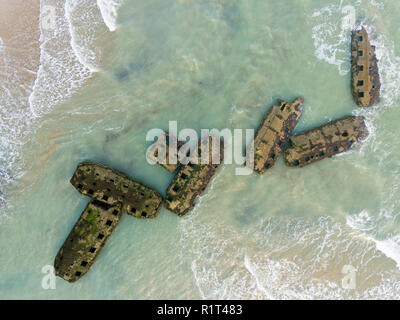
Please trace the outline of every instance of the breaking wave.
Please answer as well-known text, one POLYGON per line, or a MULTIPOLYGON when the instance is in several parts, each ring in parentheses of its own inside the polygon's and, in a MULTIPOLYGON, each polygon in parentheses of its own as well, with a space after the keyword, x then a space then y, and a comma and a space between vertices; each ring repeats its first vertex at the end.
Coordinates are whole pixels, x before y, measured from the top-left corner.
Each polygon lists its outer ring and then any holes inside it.
POLYGON ((395 262, 398 269, 400 270, 400 236, 398 235, 390 236, 383 240, 376 239, 377 236, 379 236, 379 231, 381 227, 385 225, 381 220, 385 220, 385 217, 383 216, 376 218, 372 216, 365 210, 360 213, 347 217, 347 225, 353 229, 360 232, 362 236, 371 241, 375 244, 377 249, 384 254, 387 258, 391 259, 395 262))
MULTIPOLYGON (((90 49, 85 47, 90 38, 86 41, 84 37, 79 37, 73 24, 75 22, 74 9, 78 8, 82 1, 75 2, 74 6, 70 0, 65 1, 65 6, 57 6, 56 0, 46 0, 41 2, 41 6, 52 6, 56 9, 55 16, 56 21, 54 29, 41 30, 41 49, 40 66, 33 90, 29 98, 30 106, 32 113, 36 116, 41 116, 51 111, 54 106, 61 103, 67 99, 79 89, 91 76, 93 71, 97 70, 95 65, 96 57, 90 49)), ((87 19, 85 11, 80 13, 87 19)))
POLYGON ((400 273, 397 268, 376 269, 376 265, 382 266, 381 260, 394 254, 393 248, 386 249, 387 242, 375 242, 343 224, 325 216, 313 221, 302 219, 264 219, 244 233, 229 226, 213 221, 209 222, 201 221, 194 216, 182 219, 181 227, 183 235, 181 239, 182 255, 191 259, 191 267, 194 279, 202 299, 379 299, 396 299, 396 293, 400 286, 400 273), (345 265, 354 265, 357 269, 357 278, 360 284, 354 291, 343 288, 342 281, 344 275, 342 271, 345 265), (368 284, 361 280, 368 278, 368 284), (388 280, 382 281, 382 277, 388 280), (385 252, 381 253, 383 247, 385 252))
MULTIPOLYGON (((8 186, 21 177, 28 168, 21 155, 23 146, 32 140, 35 131, 48 113, 52 111, 54 107, 64 102, 77 92, 92 77, 94 72, 101 70, 102 55, 100 39, 108 30, 102 18, 108 14, 104 7, 91 0, 65 0, 61 6, 59 0, 41 0, 40 5, 31 3, 32 7, 37 6, 30 11, 38 14, 32 18, 32 29, 36 28, 36 31, 15 33, 14 40, 20 37, 21 41, 8 45, 4 40, 0 38, 0 63, 4 64, 0 76, 8 81, 2 81, 2 89, 0 94, 0 205, 5 203, 6 190, 8 186), (42 19, 49 19, 48 15, 53 13, 54 25, 45 24, 42 19), (22 49, 26 52, 25 57, 20 59, 16 57, 22 49), (35 33, 35 39, 27 40, 31 33, 35 33), (26 41, 26 47, 22 47, 26 41)), ((107 26, 117 17, 118 2, 112 1, 111 11, 108 15, 107 26)))
POLYGON ((123 0, 97 0, 97 4, 100 10, 104 22, 108 28, 111 32, 115 31, 117 29, 117 25, 116 25, 118 9, 119 9, 123 2, 123 0))
POLYGON ((400 58, 394 55, 394 43, 387 38, 388 31, 384 29, 383 19, 381 13, 384 8, 384 4, 376 1, 366 1, 358 0, 351 6, 345 6, 342 0, 339 5, 332 4, 314 11, 310 20, 313 24, 312 31, 312 37, 314 41, 315 55, 318 59, 333 65, 337 66, 340 75, 347 75, 350 71, 350 54, 349 50, 352 30, 362 25, 365 26, 371 37, 371 44, 376 45, 382 82, 383 82, 383 100, 386 105, 394 103, 394 98, 397 98, 400 87, 400 58), (350 11, 346 8, 354 8, 355 18, 353 22, 351 18, 346 17, 350 11), (378 29, 375 25, 379 25, 378 29))
POLYGON ((65 3, 65 14, 68 24, 71 37, 71 47, 73 51, 80 63, 92 72, 97 72, 100 70, 101 62, 101 52, 98 45, 96 47, 96 41, 103 26, 101 15, 98 8, 94 2, 89 0, 67 0, 65 3))
POLYGON ((345 75, 350 71, 349 58, 349 50, 348 52, 350 37, 350 31, 353 26, 346 25, 342 23, 343 14, 341 5, 332 4, 313 12, 311 21, 316 21, 317 23, 312 29, 312 37, 314 41, 315 53, 316 57, 320 60, 322 60, 330 64, 337 66, 340 74, 345 75))

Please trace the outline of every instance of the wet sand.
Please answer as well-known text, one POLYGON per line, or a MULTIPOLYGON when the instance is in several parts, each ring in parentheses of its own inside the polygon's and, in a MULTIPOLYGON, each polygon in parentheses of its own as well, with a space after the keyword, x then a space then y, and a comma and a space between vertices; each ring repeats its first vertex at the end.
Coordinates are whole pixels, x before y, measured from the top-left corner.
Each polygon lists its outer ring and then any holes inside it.
MULTIPOLYGON (((20 84, 29 86, 34 80, 36 76, 36 72, 40 63, 40 45, 39 41, 40 35, 39 23, 40 11, 40 0, 29 1, 23 0, 0 0, 0 10, 2 18, 0 21, 0 37, 2 40, 2 46, 0 50, 1 54, 4 58, 0 60, 0 68, 2 71, 10 69, 10 65, 11 61, 17 65, 16 72, 18 73, 17 77, 21 80, 20 84)), ((4 80, 2 74, 0 81, 4 80)))

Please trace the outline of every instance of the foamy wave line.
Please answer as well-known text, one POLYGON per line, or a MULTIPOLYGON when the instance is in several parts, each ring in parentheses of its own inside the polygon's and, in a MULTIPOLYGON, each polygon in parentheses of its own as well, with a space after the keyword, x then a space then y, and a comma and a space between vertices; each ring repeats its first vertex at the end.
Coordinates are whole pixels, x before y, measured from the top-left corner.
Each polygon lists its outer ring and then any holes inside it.
POLYGON ((351 216, 347 217, 346 220, 347 225, 353 229, 361 233, 362 236, 367 240, 375 243, 377 249, 384 254, 387 258, 391 259, 396 262, 397 267, 400 271, 400 235, 394 236, 384 240, 378 240, 369 233, 373 232, 376 228, 377 222, 369 215, 368 211, 364 210, 358 214, 351 216))
POLYGON ((378 60, 379 71, 382 84, 381 90, 381 94, 382 100, 381 105, 388 106, 392 106, 399 97, 400 83, 400 57, 396 56, 394 52, 394 46, 393 41, 389 41, 386 36, 382 34, 377 32, 376 28, 367 25, 366 30, 371 34, 375 34, 376 38, 371 38, 371 44, 376 45, 376 52, 378 60))
MULTIPOLYGON (((226 225, 221 221, 205 219, 200 215, 196 215, 182 221, 181 227, 182 235, 180 242, 183 259, 189 259, 195 283, 202 299, 366 299, 392 299, 400 284, 397 269, 392 270, 390 266, 385 266, 385 270, 374 270, 374 261, 381 258, 380 250, 385 250, 385 256, 395 257, 396 252, 394 247, 390 247, 388 242, 384 241, 376 246, 370 241, 366 241, 359 231, 355 231, 329 217, 321 217, 316 222, 300 219, 264 220, 253 226, 246 232, 242 232, 226 225), (379 278, 384 275, 377 285, 373 281, 365 288, 358 288, 353 293, 342 287, 342 267, 347 264, 363 267, 358 270, 359 279, 379 278)), ((360 220, 368 221, 365 215, 360 220)))
POLYGON ((342 13, 342 7, 333 4, 317 10, 315 10, 312 16, 313 20, 319 20, 322 22, 312 27, 312 37, 314 41, 315 55, 318 59, 338 67, 340 75, 346 75, 350 70, 348 60, 348 44, 350 37, 349 26, 346 26, 341 23, 341 19, 333 19, 333 17, 342 13))
MULTIPOLYGON (((92 7, 88 7, 86 12, 81 13, 72 11, 75 7, 85 5, 85 1, 74 2, 66 0, 63 7, 55 0, 41 0, 41 9, 50 6, 55 7, 55 28, 51 30, 44 30, 42 27, 42 20, 40 19, 41 32, 40 41, 40 65, 32 92, 29 97, 29 106, 32 113, 36 118, 52 110, 54 106, 63 102, 74 94, 86 81, 92 77, 93 73, 99 70, 99 66, 95 63, 101 59, 89 47, 94 41, 89 25, 85 25, 78 39, 78 34, 75 29, 73 18, 78 19, 80 14, 85 24, 88 23, 87 11, 93 10, 89 13, 95 12, 92 7)), ((96 17, 91 14, 89 23, 97 24, 96 17)))
POLYGON ((123 3, 123 0, 97 0, 97 4, 100 10, 104 22, 108 28, 111 32, 115 31, 117 29, 117 25, 116 25, 118 10, 123 3))
MULTIPOLYGON (((75 29, 72 19, 72 14, 74 13, 74 9, 78 6, 79 2, 75 2, 71 0, 65 0, 65 16, 68 23, 70 36, 71 36, 71 42, 70 40, 71 47, 77 58, 82 65, 89 69, 93 73, 101 71, 99 67, 96 63, 97 58, 96 53, 89 49, 87 43, 80 44, 81 40, 82 39, 78 39, 77 31, 75 29)), ((88 41, 92 39, 87 39, 88 41)))

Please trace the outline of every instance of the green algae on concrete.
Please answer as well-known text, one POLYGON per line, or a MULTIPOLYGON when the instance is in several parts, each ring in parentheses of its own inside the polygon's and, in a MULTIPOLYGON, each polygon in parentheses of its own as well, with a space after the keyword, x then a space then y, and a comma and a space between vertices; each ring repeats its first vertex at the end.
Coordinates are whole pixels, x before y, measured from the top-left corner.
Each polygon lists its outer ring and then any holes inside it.
POLYGON ((156 217, 161 207, 163 199, 159 193, 141 183, 134 180, 123 173, 98 163, 85 162, 79 164, 71 180, 71 184, 81 193, 92 198, 90 202, 83 212, 59 251, 55 259, 54 264, 57 275, 70 282, 74 282, 87 273, 119 221, 123 212, 127 213, 138 218, 152 218, 156 217))
POLYGON ((79 164, 71 180, 71 184, 82 194, 110 205, 114 205, 118 203, 122 203, 122 210, 127 213, 138 218, 155 218, 159 212, 162 204, 162 198, 159 193, 139 182, 132 179, 124 173, 115 170, 101 164, 88 162, 84 162, 79 164))
POLYGON ((74 282, 87 273, 94 262, 100 251, 119 222, 122 214, 120 202, 112 206, 93 199, 87 206, 71 231, 57 255, 54 263, 56 275, 70 282, 74 282))
POLYGON ((206 164, 201 163, 200 160, 196 161, 191 161, 185 165, 182 164, 178 172, 168 188, 166 194, 165 207, 179 216, 184 215, 194 208, 195 201, 205 190, 218 170, 223 159, 223 144, 220 139, 212 136, 207 136, 202 138, 198 145, 198 153, 199 159, 201 154, 208 151, 208 163, 206 164), (216 141, 219 140, 219 145, 218 147, 216 141))

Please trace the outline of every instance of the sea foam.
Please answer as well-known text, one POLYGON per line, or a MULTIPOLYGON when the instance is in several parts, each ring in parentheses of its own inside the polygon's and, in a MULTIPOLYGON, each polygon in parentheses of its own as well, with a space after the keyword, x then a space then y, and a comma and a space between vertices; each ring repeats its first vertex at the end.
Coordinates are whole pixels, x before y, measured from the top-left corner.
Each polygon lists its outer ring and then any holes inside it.
POLYGON ((115 31, 117 29, 117 25, 116 23, 117 19, 117 15, 119 7, 123 4, 123 0, 97 0, 97 4, 101 12, 104 22, 108 28, 111 32, 115 31))
POLYGON ((30 109, 36 117, 43 115, 51 111, 53 107, 65 101, 81 88, 86 81, 91 78, 93 73, 99 70, 99 62, 101 59, 101 53, 94 48, 94 43, 96 39, 96 27, 100 27, 101 19, 100 13, 96 16, 96 6, 90 6, 89 1, 74 1, 66 0, 64 6, 59 6, 56 0, 41 0, 41 6, 53 6, 55 9, 56 18, 55 29, 41 29, 41 49, 40 66, 34 86, 33 91, 29 98, 30 109))

